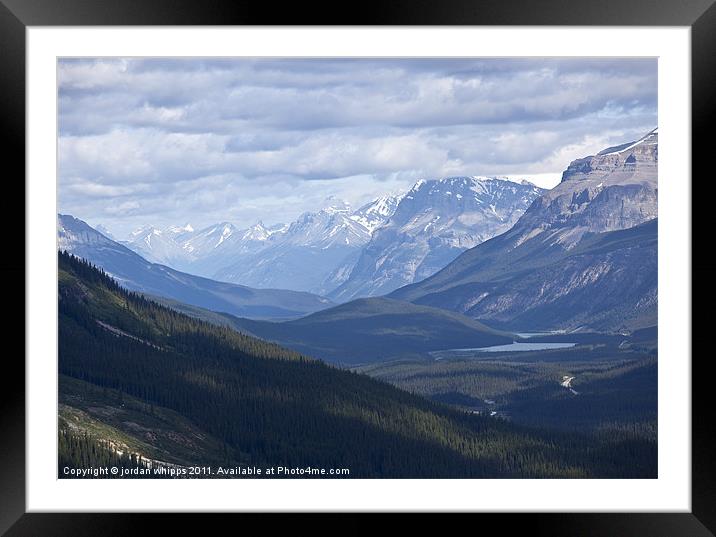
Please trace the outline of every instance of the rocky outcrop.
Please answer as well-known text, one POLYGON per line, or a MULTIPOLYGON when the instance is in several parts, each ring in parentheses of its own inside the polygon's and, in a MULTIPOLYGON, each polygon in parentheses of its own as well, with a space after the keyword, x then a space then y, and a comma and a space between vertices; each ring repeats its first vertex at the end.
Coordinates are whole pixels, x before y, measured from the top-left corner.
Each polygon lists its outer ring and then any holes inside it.
POLYGON ((422 282, 402 288, 391 294, 393 298, 454 310, 504 327, 528 329, 597 327, 601 329, 618 329, 655 321, 657 300, 657 254, 658 134, 656 130, 635 142, 605 150, 598 154, 572 162, 564 173, 561 184, 537 198, 512 229, 467 251, 438 273, 422 282))
POLYGON ((658 217, 657 195, 658 189, 658 132, 654 130, 637 142, 604 150, 598 154, 573 161, 564 172, 561 183, 536 200, 520 220, 519 227, 526 236, 537 229, 541 230, 565 228, 571 230, 568 246, 575 244, 584 232, 602 232, 628 228, 658 217))

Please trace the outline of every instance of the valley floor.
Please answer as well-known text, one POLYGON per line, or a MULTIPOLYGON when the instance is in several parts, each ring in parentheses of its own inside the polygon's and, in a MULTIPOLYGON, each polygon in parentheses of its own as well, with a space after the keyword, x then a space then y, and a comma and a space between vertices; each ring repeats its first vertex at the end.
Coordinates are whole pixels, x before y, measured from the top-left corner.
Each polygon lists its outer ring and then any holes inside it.
MULTIPOLYGON (((556 431, 577 431, 594 437, 606 447, 630 439, 652 446, 655 455, 657 436, 658 369, 655 340, 633 346, 610 336, 605 336, 604 342, 578 345, 573 348, 554 349, 529 352, 474 353, 458 352, 451 359, 448 352, 422 360, 399 360, 387 363, 361 366, 357 370, 429 399, 467 412, 509 421, 521 425, 556 431)), ((656 473, 656 458, 652 462, 656 473)))

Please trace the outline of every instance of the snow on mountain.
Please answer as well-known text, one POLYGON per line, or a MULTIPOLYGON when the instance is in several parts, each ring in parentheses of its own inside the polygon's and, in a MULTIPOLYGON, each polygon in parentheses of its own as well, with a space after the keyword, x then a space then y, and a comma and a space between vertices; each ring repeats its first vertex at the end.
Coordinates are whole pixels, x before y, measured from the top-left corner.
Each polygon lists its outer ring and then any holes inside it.
POLYGON ((190 264, 192 260, 191 256, 187 254, 176 240, 176 234, 162 230, 150 225, 146 225, 134 230, 130 234, 125 241, 121 241, 121 243, 151 262, 163 264, 174 267, 180 270, 186 269, 190 264))
POLYGON ((631 329, 655 324, 657 311, 658 130, 654 130, 639 140, 608 148, 597 154, 574 160, 563 173, 561 184, 538 197, 510 230, 465 252, 430 278, 396 290, 390 297, 455 311, 511 329, 574 329, 586 326, 596 329, 631 329))
POLYGON ((103 249, 109 248, 115 243, 105 235, 96 231, 85 223, 71 216, 67 215, 58 214, 57 227, 58 249, 79 255, 78 250, 82 248, 94 248, 99 251, 103 249))
MULTIPOLYGON (((81 220, 69 215, 58 215, 57 228, 58 248, 83 258, 102 268, 122 285, 130 290, 170 299, 207 309, 255 319, 285 319, 296 318, 332 306, 331 302, 324 297, 289 290, 257 289, 216 281, 175 270, 167 266, 150 262, 120 243, 111 240, 81 220)), ((136 236, 150 239, 166 235, 166 233, 152 234, 156 229, 145 227, 136 236)))
MULTIPOLYGON (((618 145, 570 163, 556 188, 544 190, 524 179, 518 182, 499 177, 469 176, 417 181, 406 193, 385 195, 354 210, 342 200, 330 196, 315 211, 304 213, 292 222, 266 228, 261 221, 243 230, 226 221, 197 231, 189 224, 160 229, 147 225, 133 232, 124 244, 147 259, 208 278, 259 288, 289 289, 327 295, 337 301, 392 293, 395 298, 425 303, 507 323, 531 309, 537 316, 550 297, 569 296, 577 289, 584 289, 584 297, 599 298, 591 283, 609 276, 617 287, 617 269, 643 273, 641 281, 647 291, 635 291, 634 296, 644 296, 642 311, 650 313, 657 299, 652 283, 650 250, 617 252, 608 261, 574 260, 574 273, 562 274, 546 265, 548 261, 573 252, 576 246, 596 234, 635 228, 657 218, 658 132, 656 128, 638 140, 618 145), (544 263, 545 269, 529 281, 522 273, 525 263, 544 263), (626 256, 638 254, 642 267, 633 266, 626 256), (515 271, 509 287, 503 277, 507 269, 515 271), (466 287, 455 289, 457 278, 462 278, 466 287), (519 300, 513 295, 516 288, 524 288, 519 300)), ((60 245, 82 239, 101 249, 106 236, 79 237, 85 232, 70 227, 59 232, 60 245)), ((653 225, 628 235, 634 244, 652 233, 653 225)), ((603 323, 614 322, 606 308, 603 323)), ((573 321, 566 317, 558 322, 567 325, 573 321)))
POLYGON ((291 224, 283 235, 282 241, 291 244, 326 249, 335 246, 348 246, 357 247, 367 243, 370 237, 370 233, 366 227, 351 218, 351 209, 349 204, 340 200, 332 199, 330 204, 325 206, 319 211, 315 213, 308 212, 303 214, 291 224))
POLYGON ((172 226, 162 230, 147 225, 133 232, 124 244, 147 259, 209 278, 261 288, 282 288, 325 293, 333 289, 345 280, 363 247, 369 242, 372 233, 392 215, 401 196, 391 194, 379 198, 353 211, 348 203, 333 196, 326 198, 317 211, 304 213, 291 223, 267 227, 261 221, 243 230, 228 222, 216 224, 196 231, 191 225, 172 226))
POLYGON ((335 297, 342 299, 391 291, 397 287, 431 275, 463 251, 510 227, 541 190, 530 183, 522 184, 499 178, 485 177, 454 177, 435 181, 419 180, 408 192, 386 194, 354 210, 344 201, 335 197, 326 198, 317 211, 304 213, 291 223, 267 228, 261 221, 244 230, 225 222, 196 231, 190 225, 170 227, 163 231, 147 226, 133 234, 125 244, 148 259, 210 278, 260 288, 283 288, 325 294, 336 291, 335 297))
POLYGON ((341 199, 334 196, 328 196, 323 202, 319 212, 322 212, 326 214, 347 213, 351 213, 351 207, 349 203, 341 199))
POLYGON ((188 223, 184 226, 170 226, 167 230, 172 233, 178 234, 185 233, 192 233, 195 229, 191 226, 192 225, 188 223))
POLYGON ((330 296, 341 301, 361 296, 375 296, 389 292, 401 286, 428 277, 445 266, 463 251, 509 229, 543 190, 529 183, 522 184, 499 178, 473 176, 469 177, 451 177, 438 180, 419 180, 407 193, 396 200, 397 204, 392 215, 385 225, 376 229, 349 276, 330 296))
MULTIPOLYGON (((339 199, 332 197, 325 200, 320 210, 303 214, 289 225, 274 230, 262 238, 262 243, 253 248, 235 248, 232 262, 212 274, 217 279, 261 288, 266 287, 286 288, 321 293, 325 293, 336 287, 342 280, 334 281, 339 266, 348 271, 357 258, 360 251, 370 240, 371 230, 382 223, 386 217, 380 215, 377 206, 371 212, 372 204, 366 205, 354 213, 349 204, 339 199)), ((379 208, 385 213, 389 210, 387 206, 379 208)))
POLYGON ((266 228, 260 220, 259 222, 247 229, 242 231, 241 240, 244 241, 263 241, 267 240, 273 234, 272 231, 266 228))
POLYGON ((624 144, 608 148, 598 153, 597 156, 611 155, 617 153, 623 153, 632 149, 639 145, 649 145, 658 146, 658 128, 656 128, 637 141, 624 144))
POLYGON ((389 194, 379 198, 362 206, 350 216, 351 220, 359 223, 368 230, 371 236, 375 230, 386 222, 389 217, 393 214, 404 194, 389 194))
POLYGON ((165 233, 169 236, 176 242, 181 244, 184 241, 190 238, 194 232, 194 228, 188 223, 183 226, 170 226, 166 228, 165 233))
POLYGON ((181 242, 181 248, 197 259, 201 259, 223 244, 228 241, 239 231, 236 226, 228 222, 222 222, 194 232, 187 238, 181 242))

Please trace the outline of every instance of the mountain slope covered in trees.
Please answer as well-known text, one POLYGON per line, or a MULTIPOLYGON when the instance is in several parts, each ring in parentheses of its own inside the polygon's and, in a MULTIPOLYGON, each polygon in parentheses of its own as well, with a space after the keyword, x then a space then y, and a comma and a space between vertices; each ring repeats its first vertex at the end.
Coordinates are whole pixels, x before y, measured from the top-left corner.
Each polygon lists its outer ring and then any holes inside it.
MULTIPOLYGON (((74 388, 73 397, 65 397, 65 406, 81 408, 85 392, 106 392, 105 406, 114 397, 127 397, 146 406, 145 415, 172 415, 210 440, 215 438, 220 456, 228 464, 244 463, 298 467, 350 468, 352 477, 652 477, 655 468, 638 444, 620 443, 609 447, 609 457, 595 459, 587 454, 606 448, 586 435, 542 431, 452 410, 363 375, 340 370, 281 347, 239 333, 230 328, 207 324, 166 308, 121 288, 115 281, 83 260, 59 253, 59 374, 91 388, 74 388)), ((84 464, 93 464, 92 451, 107 461, 112 444, 98 436, 84 438, 82 414, 77 412, 73 428, 60 429, 67 436, 61 443, 60 461, 82 460, 84 464)), ((142 433, 145 442, 152 442, 151 429, 142 433)), ((126 408, 124 401, 115 403, 116 412, 126 408)), ((128 466, 145 464, 129 457, 128 466)), ((60 392, 67 395, 69 388, 61 382, 60 392)), ((195 460, 194 465, 206 464, 207 460, 195 460)), ((102 413, 92 419, 102 421, 102 413)))
POLYGON ((296 320, 284 322, 274 322, 232 318, 232 325, 238 329, 262 338, 327 361, 344 365, 375 362, 427 353, 431 351, 463 347, 483 347, 512 343, 516 336, 494 330, 475 320, 459 314, 443 310, 380 297, 358 299, 296 320))

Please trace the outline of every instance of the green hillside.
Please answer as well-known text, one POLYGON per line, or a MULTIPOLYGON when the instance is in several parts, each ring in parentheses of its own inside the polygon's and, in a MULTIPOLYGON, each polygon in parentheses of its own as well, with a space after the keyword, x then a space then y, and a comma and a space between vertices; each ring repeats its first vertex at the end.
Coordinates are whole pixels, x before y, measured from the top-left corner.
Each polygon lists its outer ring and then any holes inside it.
POLYGON ((293 321, 279 322, 258 321, 234 318, 233 325, 238 329, 304 353, 338 364, 351 365, 375 362, 415 355, 424 355, 430 351, 464 347, 483 347, 510 343, 515 339, 512 335, 489 328, 477 321, 453 312, 386 298, 362 298, 293 321))
POLYGON ((232 329, 194 319, 121 289, 112 279, 85 262, 63 253, 59 254, 59 283, 60 463, 100 464, 119 454, 127 467, 143 467, 147 458, 155 464, 229 465, 242 464, 295 467, 350 468, 350 477, 648 477, 654 469, 641 463, 637 445, 618 444, 603 462, 589 455, 602 447, 585 435, 545 432, 450 409, 361 374, 341 370, 275 345, 241 334, 232 329))

